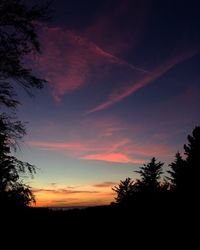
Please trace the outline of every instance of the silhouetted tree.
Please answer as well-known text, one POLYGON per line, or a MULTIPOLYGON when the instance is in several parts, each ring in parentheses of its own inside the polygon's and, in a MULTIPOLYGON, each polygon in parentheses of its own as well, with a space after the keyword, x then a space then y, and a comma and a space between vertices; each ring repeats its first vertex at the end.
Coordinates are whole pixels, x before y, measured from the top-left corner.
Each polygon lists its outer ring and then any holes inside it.
POLYGON ((186 162, 182 157, 180 153, 178 152, 175 156, 175 160, 169 165, 171 168, 171 170, 167 171, 170 175, 171 176, 167 178, 171 181, 171 188, 172 190, 180 193, 180 192, 184 192, 185 189, 186 191, 187 185, 187 169, 186 162))
POLYGON ((190 142, 186 145, 184 145, 185 155, 186 155, 187 173, 187 187, 188 191, 195 193, 199 192, 199 186, 200 166, 200 127, 198 126, 196 127, 195 127, 192 133, 192 135, 188 135, 188 142, 190 142))
POLYGON ((117 203, 121 204, 125 204, 130 203, 131 200, 135 190, 135 185, 133 180, 130 179, 132 178, 127 178, 123 181, 121 180, 118 186, 115 186, 115 187, 111 189, 116 192, 117 196, 115 199, 117 203))
MULTIPOLYGON (((7 121, 5 121, 6 117, 0 119, 0 201, 1 207, 16 206, 26 206, 33 202, 34 202, 34 197, 31 191, 29 186, 23 183, 22 177, 28 174, 34 175, 35 171, 35 167, 27 162, 23 162, 19 160, 15 157, 10 155, 12 142, 11 139, 16 139, 16 136, 20 137, 23 133, 23 127, 18 123, 12 123, 12 126, 15 126, 13 135, 12 127, 8 126, 7 128, 7 121)), ((8 124, 10 122, 8 119, 8 124)))
POLYGON ((0 109, 5 111, 0 113, 0 205, 16 204, 25 206, 34 201, 34 197, 30 189, 30 187, 23 183, 22 178, 25 174, 33 175, 35 172, 35 167, 29 163, 23 162, 11 155, 11 148, 17 149, 16 148, 17 141, 25 135, 25 125, 20 121, 18 121, 6 113, 4 107, 15 109, 19 103, 16 93, 14 89, 15 84, 20 84, 30 95, 31 93, 30 88, 42 88, 46 81, 33 74, 32 70, 25 61, 27 62, 27 56, 36 53, 40 53, 40 45, 37 32, 37 24, 49 19, 49 3, 47 3, 43 6, 39 5, 33 5, 32 7, 28 7, 23 0, 1 0, 0 3, 0 109))
POLYGON ((200 126, 196 126, 198 127, 195 127, 192 133, 192 135, 188 135, 188 137, 187 137, 189 142, 188 145, 184 145, 185 155, 186 153, 187 158, 187 162, 193 167, 197 167, 200 163, 200 126))
POLYGON ((156 163, 156 159, 153 157, 151 161, 147 164, 143 164, 145 165, 141 167, 139 171, 134 171, 140 174, 141 178, 142 179, 137 180, 136 183, 137 188, 139 192, 151 194, 155 194, 160 191, 160 180, 162 172, 162 167, 164 164, 165 163, 157 162, 156 163))
POLYGON ((14 82, 19 84, 22 86, 30 93, 29 89, 32 87, 41 88, 45 82, 45 80, 40 78, 33 74, 31 68, 25 66, 24 60, 26 56, 35 52, 40 52, 40 46, 37 33, 37 23, 43 21, 47 20, 49 17, 49 3, 42 6, 35 5, 29 8, 25 5, 24 1, 18 0, 1 0, 0 3, 0 104, 6 105, 8 107, 15 107, 19 103, 16 99, 16 95, 12 86, 14 82))

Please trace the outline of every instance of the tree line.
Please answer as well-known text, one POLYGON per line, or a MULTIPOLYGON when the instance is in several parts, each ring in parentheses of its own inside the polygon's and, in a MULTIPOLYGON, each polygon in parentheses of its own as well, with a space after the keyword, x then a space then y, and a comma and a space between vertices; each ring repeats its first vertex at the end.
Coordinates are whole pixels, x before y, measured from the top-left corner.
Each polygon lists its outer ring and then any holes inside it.
POLYGON ((188 144, 184 144, 184 150, 185 160, 179 152, 176 153, 174 161, 170 164, 167 171, 167 175, 162 178, 164 162, 158 161, 154 156, 149 163, 143 165, 139 170, 134 171, 140 175, 139 179, 134 180, 129 177, 124 180, 121 180, 119 184, 112 189, 116 192, 115 202, 116 204, 125 205, 130 205, 142 198, 150 200, 155 199, 159 200, 166 197, 170 195, 176 199, 193 200, 194 196, 196 200, 196 198, 199 194, 198 180, 199 176, 200 166, 200 126, 196 126, 192 132, 192 135, 188 135, 188 144))

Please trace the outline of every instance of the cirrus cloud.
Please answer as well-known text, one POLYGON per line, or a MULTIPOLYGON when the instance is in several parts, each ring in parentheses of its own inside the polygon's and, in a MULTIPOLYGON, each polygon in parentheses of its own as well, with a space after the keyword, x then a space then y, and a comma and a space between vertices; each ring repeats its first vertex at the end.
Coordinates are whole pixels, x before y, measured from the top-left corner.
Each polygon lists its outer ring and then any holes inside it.
POLYGON ((81 158, 81 159, 90 160, 104 161, 108 162, 121 163, 129 163, 138 164, 142 164, 145 162, 142 160, 138 159, 134 159, 123 153, 105 153, 101 154, 92 154, 86 155, 82 157, 81 158))
POLYGON ((144 76, 139 80, 130 84, 127 88, 116 89, 109 95, 108 99, 87 112, 87 114, 89 114, 98 111, 103 110, 121 101, 125 98, 131 95, 147 85, 154 81, 158 78, 160 77, 171 69, 178 64, 186 60, 187 60, 195 55, 199 52, 199 49, 193 49, 193 50, 180 54, 179 55, 172 58, 171 58, 164 63, 159 66, 151 73, 145 76, 144 76))
POLYGON ((40 25, 40 34, 41 44, 43 44, 42 53, 40 56, 36 56, 32 58, 34 62, 36 69, 40 71, 46 78, 49 82, 53 89, 53 95, 56 101, 60 101, 61 97, 67 94, 77 90, 88 84, 89 81, 95 77, 102 76, 102 74, 107 74, 102 72, 101 68, 107 66, 112 68, 115 65, 121 66, 140 73, 143 74, 150 74, 147 70, 131 64, 125 60, 107 51, 96 44, 88 38, 88 35, 81 35, 75 32, 65 28, 55 27, 51 27, 40 25))

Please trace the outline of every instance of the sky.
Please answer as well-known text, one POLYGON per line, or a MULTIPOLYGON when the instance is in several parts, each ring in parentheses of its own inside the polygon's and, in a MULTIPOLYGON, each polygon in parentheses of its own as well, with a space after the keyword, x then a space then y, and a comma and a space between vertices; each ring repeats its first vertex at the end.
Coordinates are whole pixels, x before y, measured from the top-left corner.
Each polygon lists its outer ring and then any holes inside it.
MULTIPOLYGON (((174 156, 177 151, 183 152, 183 146, 187 141, 187 135, 191 133, 194 127, 200 124, 200 18, 199 14, 200 4, 184 1, 116 0, 98 0, 94 1, 84 0, 58 0, 53 3, 53 18, 50 22, 38 24, 38 32, 42 51, 41 55, 31 55, 29 62, 35 74, 49 80, 43 90, 33 90, 35 97, 31 98, 19 88, 18 93, 22 104, 18 113, 20 119, 28 122, 27 127, 27 135, 21 145, 21 151, 17 153, 20 159, 36 165, 38 169, 34 179, 27 179, 26 182, 32 186, 37 201, 36 206, 51 206, 55 207, 104 205, 114 201, 114 193, 111 188, 127 177, 139 178, 134 171, 154 157, 165 163, 166 171, 168 164, 174 160, 174 156)), ((34 3, 39 1, 28 1, 34 3)))

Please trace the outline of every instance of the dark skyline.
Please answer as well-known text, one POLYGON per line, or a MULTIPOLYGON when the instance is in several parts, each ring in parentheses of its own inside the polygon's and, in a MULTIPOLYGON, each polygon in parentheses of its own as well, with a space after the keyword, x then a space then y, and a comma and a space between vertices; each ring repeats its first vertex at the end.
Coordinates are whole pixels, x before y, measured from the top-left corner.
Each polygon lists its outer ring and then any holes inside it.
POLYGON ((133 1, 129 0, 119 1, 86 1, 76 0, 70 1, 58 0, 53 4, 54 14, 53 20, 45 25, 40 25, 39 31, 42 50, 41 56, 33 56, 30 63, 34 66, 34 71, 47 79, 49 83, 42 92, 37 91, 35 99, 30 99, 19 89, 19 94, 22 100, 19 117, 29 122, 28 127, 28 134, 22 147, 23 151, 22 157, 40 168, 34 180, 30 182, 34 189, 39 205, 57 206, 107 204, 113 200, 112 186, 128 176, 135 176, 134 170, 154 156, 160 160, 166 162, 165 166, 173 160, 175 152, 182 151, 187 136, 194 127, 200 123, 200 75, 199 71, 200 59, 200 29, 199 4, 185 3, 179 1, 144 1, 133 1))

